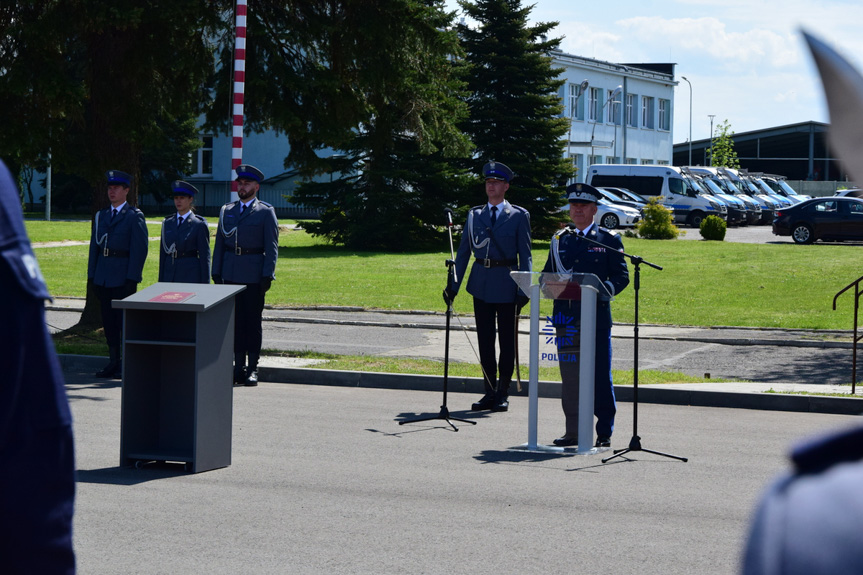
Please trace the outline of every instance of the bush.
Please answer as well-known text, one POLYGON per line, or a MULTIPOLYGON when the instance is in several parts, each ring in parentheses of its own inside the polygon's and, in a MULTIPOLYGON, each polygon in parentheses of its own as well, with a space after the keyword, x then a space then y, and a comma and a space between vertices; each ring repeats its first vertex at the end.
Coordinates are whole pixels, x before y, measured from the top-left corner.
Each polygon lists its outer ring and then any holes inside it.
POLYGON ((656 198, 650 198, 648 205, 643 208, 643 218, 636 226, 637 232, 642 238, 649 239, 675 239, 679 236, 680 231, 673 223, 673 219, 672 212, 658 202, 656 198))
POLYGON ((706 240, 723 241, 726 233, 727 226, 726 222, 719 217, 714 215, 710 215, 703 219, 700 225, 700 232, 702 237, 706 240))

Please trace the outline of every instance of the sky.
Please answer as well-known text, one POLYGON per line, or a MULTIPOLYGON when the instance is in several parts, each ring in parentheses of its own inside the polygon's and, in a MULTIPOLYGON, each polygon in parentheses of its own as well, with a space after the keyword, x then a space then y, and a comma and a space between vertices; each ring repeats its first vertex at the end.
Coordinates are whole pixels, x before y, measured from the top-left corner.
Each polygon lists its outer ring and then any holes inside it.
MULTIPOLYGON (((710 138, 711 114, 714 126, 727 119, 733 132, 738 133, 807 121, 830 122, 819 75, 800 31, 805 30, 834 48, 859 70, 863 71, 863 3, 858 0, 803 1, 799 0, 678 0, 674 1, 618 0, 603 2, 578 0, 522 0, 522 7, 534 6, 530 15, 530 23, 559 22, 550 36, 561 38, 560 49, 566 53, 616 63, 674 63, 676 80, 673 140, 675 144, 688 141, 690 129, 690 87, 680 76, 685 76, 692 85, 692 141, 710 138)), ((456 0, 447 0, 448 9, 460 10, 456 0)))

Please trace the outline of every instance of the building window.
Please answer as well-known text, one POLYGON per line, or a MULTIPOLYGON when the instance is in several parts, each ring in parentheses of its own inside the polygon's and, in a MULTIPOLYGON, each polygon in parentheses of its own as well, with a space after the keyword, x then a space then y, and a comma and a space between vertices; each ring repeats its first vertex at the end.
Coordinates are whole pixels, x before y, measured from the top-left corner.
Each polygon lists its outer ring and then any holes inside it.
POLYGON ((663 99, 659 99, 659 130, 670 131, 670 100, 663 99))
POLYGON ((621 104, 619 100, 613 100, 613 90, 608 90, 606 97, 606 106, 607 110, 606 115, 606 122, 618 125, 620 124, 621 112, 621 104))
POLYGON ((654 161, 651 159, 642 159, 641 162, 641 164, 646 165, 650 165, 654 164, 654 161))
POLYGON ((637 127, 636 105, 637 99, 637 95, 633 94, 626 94, 626 125, 632 127, 637 127))
POLYGON ((656 162, 659 165, 669 165, 669 162, 666 160, 660 160, 656 162))
POLYGON ((590 164, 592 165, 597 164, 601 164, 603 159, 603 156, 599 155, 591 155, 590 158, 590 164))
POLYGON ((191 176, 212 176, 213 170, 213 135, 201 135, 203 146, 191 154, 191 159, 192 167, 191 176))
POLYGON ((642 127, 650 129, 654 129, 654 98, 642 96, 641 117, 642 115, 641 122, 642 127))
POLYGON ((569 84, 569 118, 577 120, 584 120, 584 108, 581 96, 581 86, 578 84, 569 84))
POLYGON ((637 164, 637 159, 635 158, 630 157, 626 158, 626 164, 631 164, 633 165, 637 164))
POLYGON ((599 89, 595 88, 589 88, 588 96, 588 100, 589 120, 595 123, 600 115, 599 110, 600 101, 599 103, 599 89))

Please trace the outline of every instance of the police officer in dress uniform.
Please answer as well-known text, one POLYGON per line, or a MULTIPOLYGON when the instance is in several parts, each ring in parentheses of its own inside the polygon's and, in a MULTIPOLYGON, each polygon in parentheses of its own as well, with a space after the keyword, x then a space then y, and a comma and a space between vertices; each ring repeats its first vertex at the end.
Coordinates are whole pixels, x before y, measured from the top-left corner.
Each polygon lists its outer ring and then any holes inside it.
POLYGON ((485 381, 485 395, 472 405, 473 410, 507 411, 509 390, 515 361, 515 326, 517 312, 528 300, 510 276, 510 271, 531 271, 531 235, 529 213, 523 208, 509 203, 503 198, 513 177, 513 171, 502 163, 493 161, 485 164, 482 170, 488 202, 469 211, 455 261, 456 283, 444 289, 443 298, 448 306, 458 293, 472 254, 474 259, 466 289, 473 297, 474 310, 480 359, 485 381), (495 357, 495 338, 497 334, 500 353, 498 361, 495 357))
POLYGON ((122 377, 121 349, 123 326, 123 314, 121 309, 114 309, 111 304, 112 300, 124 299, 137 291, 137 284, 142 281, 142 271, 147 256, 148 236, 144 214, 126 202, 132 179, 129 174, 116 170, 106 172, 108 197, 111 205, 96 213, 90 244, 88 267, 88 280, 92 281, 95 294, 99 300, 104 330, 109 349, 110 362, 95 376, 118 379, 122 377))
POLYGON ((163 282, 194 283, 209 283, 210 271, 210 253, 209 230, 206 220, 192 211, 195 196, 199 191, 186 181, 173 181, 172 187, 177 213, 166 217, 162 224, 159 273, 158 281, 163 282))
POLYGON ((247 386, 256 386, 258 382, 257 370, 262 342, 262 318, 265 296, 275 278, 275 269, 278 256, 278 223, 274 208, 270 205, 257 199, 260 183, 264 178, 263 173, 255 167, 244 164, 236 167, 239 201, 226 204, 221 209, 213 254, 212 273, 214 283, 236 284, 245 285, 246 289, 236 295, 234 355, 234 383, 247 386))
POLYGON ((743 560, 742 574, 747 575, 803 575, 820 574, 845 575, 863 573, 863 546, 861 540, 863 523, 863 427, 857 427, 840 433, 814 439, 793 450, 791 457, 794 468, 774 482, 762 498, 756 510, 743 560))
POLYGON ((71 417, 60 366, 45 325, 44 300, 50 298, 26 234, 18 191, 5 165, 0 161, 0 314, 3 323, 0 332, 0 474, 0 572, 11 575, 38 573, 74 574, 75 560, 72 541, 75 482, 74 450, 71 417))
MULTIPOLYGON (((587 184, 572 184, 566 189, 572 224, 553 235, 549 256, 542 272, 575 273, 591 273, 604 282, 612 296, 621 292, 629 283, 628 269, 624 257, 616 250, 623 250, 623 245, 618 235, 593 223, 598 201, 601 196, 597 189, 587 184), (585 237, 610 246, 611 250, 586 241, 585 237)), ((580 336, 581 302, 573 300, 554 300, 553 317, 558 339, 559 366, 562 380, 562 405, 566 421, 565 435, 553 441, 558 446, 578 445, 579 356, 580 336)), ((596 447, 608 447, 613 433, 616 408, 611 372, 611 330, 612 322, 610 302, 599 296, 597 300, 595 364, 595 390, 594 413, 596 417, 596 447)))

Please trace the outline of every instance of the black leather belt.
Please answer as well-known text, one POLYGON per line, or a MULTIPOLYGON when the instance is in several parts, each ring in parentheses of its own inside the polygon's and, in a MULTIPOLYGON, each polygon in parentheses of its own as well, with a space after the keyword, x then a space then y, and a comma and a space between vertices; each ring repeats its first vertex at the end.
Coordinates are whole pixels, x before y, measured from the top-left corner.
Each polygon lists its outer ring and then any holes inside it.
POLYGON ((259 255, 264 254, 264 248, 243 248, 239 246, 229 246, 225 245, 223 249, 227 252, 232 252, 236 255, 259 255))
POLYGON ((103 256, 108 257, 129 257, 130 253, 128 250, 119 250, 103 249, 103 256))
POLYGON ((198 257, 198 250, 189 250, 191 251, 176 252, 172 253, 174 258, 185 258, 198 257))
POLYGON ((483 267, 487 268, 498 267, 507 267, 517 265, 518 262, 517 259, 506 259, 500 260, 475 258, 477 261, 482 263, 483 267))

